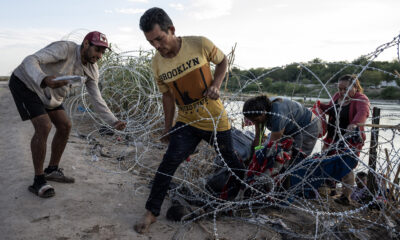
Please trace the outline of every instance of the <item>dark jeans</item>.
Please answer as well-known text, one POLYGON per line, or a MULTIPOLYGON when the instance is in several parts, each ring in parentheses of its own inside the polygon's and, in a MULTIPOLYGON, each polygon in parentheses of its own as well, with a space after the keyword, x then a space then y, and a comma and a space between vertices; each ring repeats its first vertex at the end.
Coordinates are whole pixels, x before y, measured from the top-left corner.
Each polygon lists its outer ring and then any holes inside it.
MULTIPOLYGON (((155 176, 150 195, 146 203, 146 209, 153 213, 157 217, 160 213, 161 206, 166 195, 172 177, 179 166, 189 155, 193 153, 195 149, 202 139, 214 145, 214 132, 202 130, 188 125, 173 132, 170 136, 169 145, 155 176)), ((219 151, 221 152, 222 156, 227 164, 240 179, 243 179, 244 175, 244 166, 237 158, 232 148, 232 143, 231 130, 217 132, 217 140, 219 151)), ((173 129, 173 130, 186 125, 181 122, 177 122, 173 129)), ((240 188, 240 183, 236 185, 240 188)))

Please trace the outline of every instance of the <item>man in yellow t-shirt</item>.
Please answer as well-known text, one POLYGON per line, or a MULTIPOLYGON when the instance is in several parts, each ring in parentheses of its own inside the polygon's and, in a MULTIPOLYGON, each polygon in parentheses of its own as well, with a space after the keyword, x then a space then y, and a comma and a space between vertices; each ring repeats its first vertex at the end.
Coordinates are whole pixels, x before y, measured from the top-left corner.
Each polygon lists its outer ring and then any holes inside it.
POLYGON ((178 167, 195 149, 202 139, 218 148, 224 160, 234 173, 234 180, 231 187, 236 194, 240 187, 240 180, 244 175, 244 166, 236 157, 233 152, 230 126, 226 112, 220 98, 220 87, 227 71, 227 58, 211 41, 204 37, 176 37, 175 28, 169 16, 161 8, 151 8, 144 13, 140 20, 140 27, 149 43, 157 50, 152 62, 153 73, 162 96, 165 118, 165 125, 163 141, 169 141, 169 145, 155 176, 150 195, 146 203, 146 212, 142 220, 133 226, 138 233, 146 232, 151 224, 155 222, 168 189, 172 176, 178 167), (175 110, 175 103, 178 107, 178 115, 175 126, 172 127, 175 110), (216 63, 214 77, 211 72, 210 62, 216 63), (214 130, 218 131, 215 137, 218 141, 214 142, 214 130))

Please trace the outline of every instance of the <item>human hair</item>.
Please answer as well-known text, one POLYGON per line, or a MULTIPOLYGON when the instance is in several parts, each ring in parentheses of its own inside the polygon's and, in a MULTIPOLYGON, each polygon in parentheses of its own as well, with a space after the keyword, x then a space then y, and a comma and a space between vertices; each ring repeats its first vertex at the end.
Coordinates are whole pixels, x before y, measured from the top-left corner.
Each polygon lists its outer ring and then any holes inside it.
POLYGON ((261 95, 261 96, 254 97, 249 99, 244 103, 243 108, 243 113, 246 118, 252 118, 260 116, 263 113, 256 113, 256 111, 260 112, 261 111, 266 112, 270 112, 272 104, 269 98, 265 95, 261 95))
POLYGON ((357 75, 353 74, 347 74, 342 76, 341 76, 338 81, 347 81, 349 84, 350 86, 354 81, 354 85, 353 85, 357 92, 362 93, 363 93, 363 89, 358 78, 357 79, 357 75))
POLYGON ((367 177, 367 173, 363 172, 358 172, 356 176, 361 179, 362 178, 366 178, 367 177))
POLYGON ((170 18, 166 12, 162 9, 157 7, 154 7, 149 9, 141 16, 139 26, 140 24, 140 29, 144 32, 148 32, 152 31, 155 25, 158 24, 159 25, 161 30, 167 33, 169 27, 173 26, 172 20, 170 18))

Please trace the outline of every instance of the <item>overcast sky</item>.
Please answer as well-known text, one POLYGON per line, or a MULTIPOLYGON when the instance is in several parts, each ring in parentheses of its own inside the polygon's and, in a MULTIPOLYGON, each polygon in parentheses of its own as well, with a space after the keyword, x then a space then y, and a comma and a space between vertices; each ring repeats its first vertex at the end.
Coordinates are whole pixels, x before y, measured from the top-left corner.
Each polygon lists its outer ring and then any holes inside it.
MULTIPOLYGON (((97 30, 106 34, 110 42, 117 45, 121 51, 144 49, 151 49, 138 26, 139 18, 146 9, 155 6, 163 8, 172 18, 178 36, 191 35, 202 35, 207 37, 227 54, 237 42, 235 63, 244 68, 267 67, 279 66, 294 62, 303 62, 318 58, 328 61, 352 60, 373 50, 380 45, 390 41, 400 33, 400 0, 303 0, 189 0, 185 1, 177 0, 67 0, 63 1, 45 0, 0 0, 0 75, 10 75, 14 68, 18 66, 25 56, 33 53, 53 41, 60 40, 73 33, 70 39, 80 42, 88 30, 97 30)), ((380 56, 379 60, 391 60, 396 58, 396 49, 394 48, 380 56)))

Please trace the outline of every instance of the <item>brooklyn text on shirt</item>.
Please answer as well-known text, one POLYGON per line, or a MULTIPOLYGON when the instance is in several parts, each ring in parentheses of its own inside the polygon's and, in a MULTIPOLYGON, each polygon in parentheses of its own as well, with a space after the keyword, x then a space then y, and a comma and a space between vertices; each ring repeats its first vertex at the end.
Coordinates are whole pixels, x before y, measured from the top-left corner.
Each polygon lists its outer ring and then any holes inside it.
POLYGON ((187 70, 201 63, 197 57, 187 61, 174 69, 165 73, 161 73, 163 74, 159 75, 159 79, 160 81, 164 81, 172 78, 183 73, 187 70))

